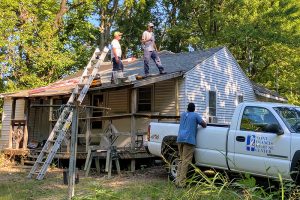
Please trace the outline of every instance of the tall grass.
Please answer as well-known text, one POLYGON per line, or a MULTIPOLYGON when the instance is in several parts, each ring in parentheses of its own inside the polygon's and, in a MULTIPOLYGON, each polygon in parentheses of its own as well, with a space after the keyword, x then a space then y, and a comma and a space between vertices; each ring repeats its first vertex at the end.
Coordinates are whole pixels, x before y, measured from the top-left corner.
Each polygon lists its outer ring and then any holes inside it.
POLYGON ((263 185, 258 183, 257 179, 248 174, 242 175, 235 175, 235 178, 231 178, 226 173, 214 171, 208 174, 202 171, 198 168, 194 166, 194 172, 187 182, 187 188, 176 188, 172 181, 155 181, 131 183, 121 188, 113 188, 105 186, 105 184, 101 183, 95 184, 89 195, 83 195, 75 197, 75 199, 79 200, 87 199, 91 200, 98 199, 118 199, 125 200, 129 199, 140 200, 154 200, 158 199, 163 200, 172 199, 183 200, 187 199, 192 200, 248 200, 262 200, 285 199, 294 200, 299 199, 300 193, 299 187, 292 183, 283 181, 279 176, 279 181, 275 181, 263 179, 263 185))

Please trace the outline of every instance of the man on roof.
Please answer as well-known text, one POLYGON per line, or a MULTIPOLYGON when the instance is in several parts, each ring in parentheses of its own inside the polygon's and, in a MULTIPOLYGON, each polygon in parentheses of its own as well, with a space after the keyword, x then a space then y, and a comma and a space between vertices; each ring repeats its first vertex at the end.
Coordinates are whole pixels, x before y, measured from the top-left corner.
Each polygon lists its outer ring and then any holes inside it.
POLYGON ((146 32, 145 30, 142 36, 142 42, 144 46, 144 70, 145 76, 146 78, 149 74, 149 64, 150 58, 152 58, 156 65, 161 75, 162 74, 166 74, 166 73, 163 68, 159 57, 157 53, 157 46, 156 48, 154 33, 153 34, 154 25, 153 23, 149 23, 146 32))
MULTIPOLYGON (((122 62, 121 59, 122 53, 121 46, 119 42, 120 41, 123 34, 122 32, 117 31, 115 32, 114 33, 114 38, 111 43, 111 56, 113 64, 113 68, 112 71, 121 71, 123 72, 124 67, 122 62)), ((112 83, 114 79, 113 75, 114 74, 114 72, 112 75, 112 83)))

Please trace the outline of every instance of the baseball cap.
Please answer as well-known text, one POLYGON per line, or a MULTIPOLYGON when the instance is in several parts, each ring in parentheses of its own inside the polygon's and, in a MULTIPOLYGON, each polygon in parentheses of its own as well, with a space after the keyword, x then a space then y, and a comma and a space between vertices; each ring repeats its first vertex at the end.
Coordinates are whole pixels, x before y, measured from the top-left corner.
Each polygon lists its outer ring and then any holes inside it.
POLYGON ((150 22, 149 24, 148 22, 148 27, 154 27, 154 24, 150 22))
POLYGON ((118 31, 116 31, 115 33, 114 31, 114 36, 120 36, 124 34, 118 31))

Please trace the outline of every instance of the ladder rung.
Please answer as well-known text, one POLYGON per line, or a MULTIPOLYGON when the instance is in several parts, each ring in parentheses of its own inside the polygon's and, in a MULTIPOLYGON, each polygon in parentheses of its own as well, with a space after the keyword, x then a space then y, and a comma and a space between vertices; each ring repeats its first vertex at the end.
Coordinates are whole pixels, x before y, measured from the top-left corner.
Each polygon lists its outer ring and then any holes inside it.
POLYGON ((99 54, 100 56, 102 52, 100 51, 95 51, 95 55, 99 56, 99 54))
POLYGON ((46 162, 40 161, 35 161, 40 164, 44 164, 46 162))
POLYGON ((51 151, 43 150, 43 152, 49 154, 50 152, 51 151))
POLYGON ((95 59, 91 60, 92 65, 96 64, 99 60, 100 59, 95 59))
POLYGON ((78 83, 80 84, 76 84, 80 87, 83 87, 88 84, 84 83, 78 83))
POLYGON ((50 142, 55 143, 56 140, 47 140, 50 142))

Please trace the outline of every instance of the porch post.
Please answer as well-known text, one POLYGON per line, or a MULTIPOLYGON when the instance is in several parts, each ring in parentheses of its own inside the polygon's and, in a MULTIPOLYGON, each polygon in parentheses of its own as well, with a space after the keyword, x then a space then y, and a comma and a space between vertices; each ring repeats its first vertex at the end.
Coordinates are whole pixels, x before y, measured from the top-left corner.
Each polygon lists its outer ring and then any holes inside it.
POLYGON ((8 147, 11 148, 12 148, 12 141, 13 143, 12 138, 12 134, 13 136, 12 132, 15 130, 13 130, 14 128, 14 124, 13 126, 14 122, 13 121, 15 117, 15 110, 16 104, 16 100, 14 97, 12 100, 12 107, 11 116, 10 129, 9 136, 8 147))
POLYGON ((72 198, 74 195, 75 178, 76 168, 76 160, 77 148, 78 130, 78 104, 76 101, 76 106, 73 110, 73 116, 71 130, 71 150, 69 164, 69 168, 68 187, 68 199, 72 199, 72 198))
MULTIPOLYGON (((131 122, 131 149, 133 150, 135 148, 135 144, 136 130, 136 120, 134 114, 136 113, 137 107, 137 89, 135 88, 131 90, 131 122)), ((134 172, 135 170, 135 159, 132 159, 131 162, 131 171, 134 172)))
POLYGON ((179 97, 179 87, 178 78, 176 78, 175 81, 175 115, 178 116, 179 114, 179 99, 178 101, 179 97))
POLYGON ((28 139, 28 127, 29 111, 30 101, 29 99, 25 99, 25 104, 24 115, 25 119, 24 124, 24 129, 23 144, 23 150, 26 150, 27 149, 28 139))
POLYGON ((92 116, 92 108, 87 108, 86 115, 86 152, 90 151, 89 150, 90 139, 91 131, 91 121, 90 117, 92 116))

